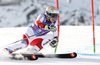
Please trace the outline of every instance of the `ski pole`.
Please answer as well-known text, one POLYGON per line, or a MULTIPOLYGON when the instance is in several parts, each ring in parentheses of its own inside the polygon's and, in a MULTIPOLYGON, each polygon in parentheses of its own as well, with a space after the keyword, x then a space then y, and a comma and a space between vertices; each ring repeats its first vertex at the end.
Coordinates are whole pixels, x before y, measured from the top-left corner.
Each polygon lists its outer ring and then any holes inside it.
MULTIPOLYGON (((18 40, 10 44, 3 46, 4 47, 9 45, 14 44, 18 42, 29 38, 37 35, 42 34, 48 31, 44 31, 39 33, 38 33, 30 36, 26 38, 18 40)), ((2 47, 1 46, 1 48, 2 48, 2 47)))
POLYGON ((43 31, 45 32, 42 32, 35 34, 23 39, 21 39, 17 41, 13 42, 13 44, 18 42, 29 38, 37 35, 45 33, 47 31, 43 31))

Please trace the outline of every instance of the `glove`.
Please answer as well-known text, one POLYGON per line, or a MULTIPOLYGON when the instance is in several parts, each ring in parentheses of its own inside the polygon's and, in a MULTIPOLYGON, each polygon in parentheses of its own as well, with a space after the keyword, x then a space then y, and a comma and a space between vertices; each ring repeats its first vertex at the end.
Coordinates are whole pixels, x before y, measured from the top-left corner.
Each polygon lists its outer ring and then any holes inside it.
POLYGON ((53 41, 50 42, 50 46, 53 48, 55 48, 57 46, 58 42, 58 41, 57 37, 54 37, 53 41))
POLYGON ((55 32, 57 29, 55 25, 45 25, 45 29, 48 30, 53 31, 51 32, 55 32))

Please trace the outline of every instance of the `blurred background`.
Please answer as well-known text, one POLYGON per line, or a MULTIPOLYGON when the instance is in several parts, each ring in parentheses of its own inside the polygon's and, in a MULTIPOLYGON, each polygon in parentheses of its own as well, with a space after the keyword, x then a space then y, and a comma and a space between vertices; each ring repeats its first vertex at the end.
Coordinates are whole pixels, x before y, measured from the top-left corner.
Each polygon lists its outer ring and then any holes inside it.
MULTIPOLYGON (((0 28, 9 27, 25 27, 31 25, 36 19, 38 15, 44 13, 46 8, 46 7, 51 5, 56 7, 56 0, 0 0, 0 28)), ((75 26, 92 26, 92 13, 91 4, 91 0, 59 0, 60 17, 60 25, 75 26)), ((96 26, 100 26, 100 0, 94 0, 94 18, 95 24, 96 26)))

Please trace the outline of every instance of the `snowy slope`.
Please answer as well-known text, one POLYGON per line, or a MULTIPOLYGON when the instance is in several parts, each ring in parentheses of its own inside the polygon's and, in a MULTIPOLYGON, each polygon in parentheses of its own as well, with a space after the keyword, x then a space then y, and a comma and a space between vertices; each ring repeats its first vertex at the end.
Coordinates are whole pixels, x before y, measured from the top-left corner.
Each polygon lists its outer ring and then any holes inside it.
MULTIPOLYGON (((60 29, 60 39, 57 51, 57 53, 66 53, 71 52, 73 51, 78 53, 78 57, 73 59, 64 59, 48 58, 44 59, 40 58, 39 59, 35 61, 19 60, 15 61, 17 60, 0 60, 0 65, 2 64, 5 65, 15 65, 13 64, 18 65, 52 65, 50 64, 55 65, 66 65, 64 64, 69 65, 90 65, 88 64, 93 65, 100 65, 100 42, 99 38, 100 40, 100 27, 98 26, 96 26, 96 37, 95 35, 96 39, 96 52, 97 53, 93 54, 93 47, 92 44, 93 46, 92 35, 92 26, 61 26, 60 29), (81 53, 84 54, 89 54, 87 55, 81 55, 81 53), (88 55, 92 54, 91 56, 88 55), (95 55, 98 54, 99 54, 99 55, 95 55), (94 55, 96 56, 93 56, 94 55)), ((19 27, 13 28, 13 27, 11 28, 0 28, 0 49, 3 46, 7 45, 17 40, 22 39, 22 35, 26 30, 28 28, 24 27, 19 27), (19 32, 16 32, 17 31, 19 32)), ((54 49, 53 49, 49 47, 47 48, 43 49, 45 50, 40 51, 45 54, 48 53, 54 53, 54 49)))

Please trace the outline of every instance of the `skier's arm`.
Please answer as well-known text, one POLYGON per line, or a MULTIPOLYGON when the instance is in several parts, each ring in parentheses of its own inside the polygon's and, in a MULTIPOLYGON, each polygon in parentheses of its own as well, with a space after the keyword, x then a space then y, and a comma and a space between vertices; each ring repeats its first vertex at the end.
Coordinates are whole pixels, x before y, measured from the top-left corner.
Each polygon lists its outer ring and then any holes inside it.
POLYGON ((55 23, 56 29, 56 30, 57 31, 53 32, 53 36, 58 38, 58 22, 55 23))
POLYGON ((45 28, 45 24, 43 22, 45 19, 43 15, 39 15, 37 18, 36 23, 37 26, 44 29, 45 28))
MULTIPOLYGON (((55 48, 57 45, 59 41, 58 38, 58 28, 54 33, 53 31, 53 35, 54 37, 50 44, 51 47, 55 48)), ((55 25, 56 27, 57 29, 58 27, 57 21, 55 25)))
POLYGON ((44 15, 39 15, 36 21, 36 25, 40 28, 54 32, 57 30, 56 26, 54 25, 47 25, 42 22, 46 20, 45 19, 44 15))

